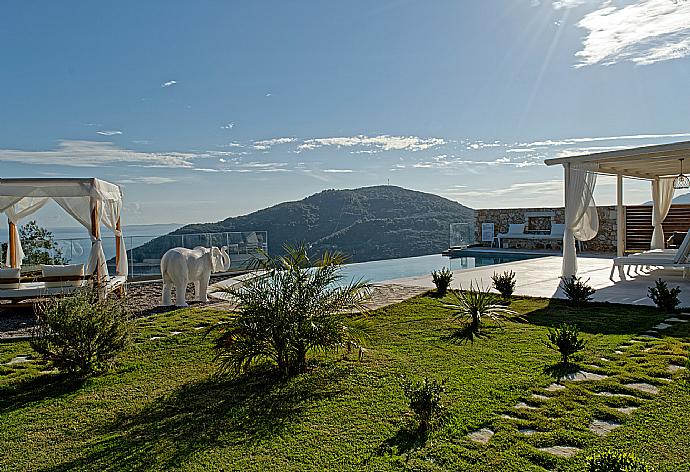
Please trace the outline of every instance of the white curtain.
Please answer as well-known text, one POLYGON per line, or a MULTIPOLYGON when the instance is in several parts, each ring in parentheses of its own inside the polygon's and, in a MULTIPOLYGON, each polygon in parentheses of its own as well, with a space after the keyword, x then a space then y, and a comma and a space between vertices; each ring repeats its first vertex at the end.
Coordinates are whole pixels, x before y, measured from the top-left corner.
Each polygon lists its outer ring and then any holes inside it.
MULTIPOLYGON (((14 248, 18 268, 21 268, 23 259, 25 255, 20 241, 18 227, 19 221, 34 213, 44 206, 50 200, 46 197, 25 197, 4 209, 9 221, 14 223, 14 236, 17 243, 14 248)), ((8 264, 11 260, 10 245, 8 244, 6 260, 8 264)))
POLYGON ((664 234, 662 224, 670 209, 674 194, 673 179, 661 179, 657 178, 652 181, 652 194, 653 206, 652 219, 653 231, 650 249, 665 249, 664 234))
POLYGON ((565 195, 566 199, 565 212, 565 228, 563 242, 563 252, 562 275, 568 277, 577 274, 577 260, 575 240, 586 241, 595 237, 599 227, 598 216, 593 195, 596 182, 597 174, 592 171, 596 168, 585 165, 571 165, 566 167, 566 182, 565 195))
MULTIPOLYGON (((91 238, 92 246, 85 270, 85 274, 94 274, 99 267, 101 276, 108 280, 109 278, 106 261, 101 239, 93 236, 91 225, 92 200, 98 206, 98 201, 88 197, 54 197, 55 202, 87 229, 91 238)), ((100 220, 96 224, 100 224, 100 220)))
POLYGON ((103 222, 105 226, 112 230, 114 234, 119 240, 119 246, 115 249, 119 251, 120 257, 117 264, 116 271, 116 275, 126 277, 128 274, 128 261, 126 249, 122 231, 117 229, 117 223, 120 218, 122 205, 121 200, 115 201, 109 200, 103 202, 103 222))

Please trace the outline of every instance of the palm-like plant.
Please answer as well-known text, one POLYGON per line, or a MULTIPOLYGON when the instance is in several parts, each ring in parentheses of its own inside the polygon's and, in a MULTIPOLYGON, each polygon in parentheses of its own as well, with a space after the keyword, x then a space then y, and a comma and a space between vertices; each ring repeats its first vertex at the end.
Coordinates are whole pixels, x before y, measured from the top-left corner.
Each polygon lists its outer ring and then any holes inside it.
POLYGON ((453 293, 456 303, 446 304, 445 306, 455 311, 455 318, 470 318, 470 328, 475 333, 480 333, 482 320, 488 318, 494 321, 499 321, 503 318, 518 314, 515 311, 501 304, 497 296, 487 288, 471 283, 469 290, 461 290, 453 293))
POLYGON ((360 331, 342 324, 345 314, 350 311, 366 311, 363 304, 370 294, 370 286, 365 280, 353 280, 344 284, 342 272, 345 256, 337 253, 324 253, 319 261, 313 264, 304 246, 285 246, 285 255, 273 258, 264 253, 258 264, 261 270, 252 278, 238 286, 225 289, 238 303, 238 312, 231 321, 219 327, 221 333, 215 344, 217 357, 222 371, 240 374, 257 361, 274 360, 282 374, 288 376, 304 372, 307 367, 307 354, 312 351, 326 352, 342 346, 360 346, 362 337, 360 331))

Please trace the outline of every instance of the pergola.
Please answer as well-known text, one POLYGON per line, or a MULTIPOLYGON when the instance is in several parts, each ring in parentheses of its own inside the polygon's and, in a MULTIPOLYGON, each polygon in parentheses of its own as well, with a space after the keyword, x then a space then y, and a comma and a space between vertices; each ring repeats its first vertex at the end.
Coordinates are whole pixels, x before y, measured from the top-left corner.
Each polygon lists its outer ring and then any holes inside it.
POLYGON ((122 193, 119 186, 96 178, 42 178, 38 179, 0 179, 0 212, 8 217, 9 231, 7 262, 11 268, 20 268, 24 257, 17 227, 20 221, 37 211, 50 201, 54 201, 85 228, 90 235, 92 246, 85 269, 85 274, 94 276, 99 283, 109 280, 109 276, 101 239, 100 227, 101 223, 113 231, 116 242, 116 275, 126 277, 128 269, 127 256, 121 226, 122 193))
POLYGON ((563 243, 563 258, 562 275, 568 277, 577 273, 577 260, 575 248, 575 240, 585 241, 593 238, 598 232, 598 219, 593 196, 597 174, 613 175, 617 177, 617 251, 619 256, 623 256, 624 246, 624 230, 623 177, 650 181, 653 206, 652 219, 653 231, 651 249, 661 249, 665 246, 662 224, 670 208, 674 194, 674 180, 680 173, 682 159, 690 156, 690 141, 662 145, 647 146, 621 150, 544 160, 546 165, 563 165, 565 184, 565 222, 566 226, 563 243))

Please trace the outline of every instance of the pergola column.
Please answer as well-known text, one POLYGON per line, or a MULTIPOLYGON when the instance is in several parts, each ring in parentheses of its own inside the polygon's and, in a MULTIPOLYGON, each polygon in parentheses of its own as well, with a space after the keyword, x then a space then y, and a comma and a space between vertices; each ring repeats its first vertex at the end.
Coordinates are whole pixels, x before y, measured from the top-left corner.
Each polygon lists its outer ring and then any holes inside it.
POLYGON ((9 235, 8 240, 8 250, 10 258, 9 262, 11 268, 19 268, 19 262, 17 259, 17 255, 16 251, 17 247, 17 231, 15 223, 8 220, 9 235))
POLYGON ((617 246, 617 256, 620 257, 624 256, 626 243, 626 222, 625 207, 623 201, 623 176, 619 174, 616 176, 617 204, 617 246))

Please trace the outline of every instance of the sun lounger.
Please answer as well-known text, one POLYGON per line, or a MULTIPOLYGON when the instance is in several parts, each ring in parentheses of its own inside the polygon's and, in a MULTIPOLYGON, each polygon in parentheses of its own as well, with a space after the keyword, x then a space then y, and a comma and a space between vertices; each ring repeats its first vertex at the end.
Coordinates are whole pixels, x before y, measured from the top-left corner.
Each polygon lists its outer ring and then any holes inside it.
POLYGON ((639 274, 639 267, 657 267, 667 269, 683 269, 683 278, 690 267, 688 259, 690 252, 690 232, 689 230, 678 250, 670 249, 664 249, 652 250, 628 256, 618 257, 614 259, 609 279, 613 280, 613 274, 618 268, 620 280, 625 280, 625 267, 629 267, 627 271, 629 277, 631 268, 634 267, 639 274))

